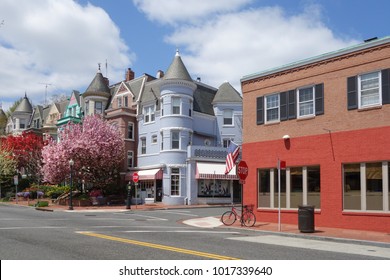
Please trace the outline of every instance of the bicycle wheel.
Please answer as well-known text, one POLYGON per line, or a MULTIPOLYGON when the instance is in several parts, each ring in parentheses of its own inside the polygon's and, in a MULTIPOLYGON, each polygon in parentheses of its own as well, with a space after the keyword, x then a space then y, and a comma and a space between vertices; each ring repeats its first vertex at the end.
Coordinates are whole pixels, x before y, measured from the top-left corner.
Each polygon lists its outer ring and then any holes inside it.
POLYGON ((256 218, 253 212, 245 212, 242 217, 242 222, 245 226, 250 227, 254 226, 254 225, 256 222, 256 218))
POLYGON ((221 216, 221 220, 223 224, 229 226, 233 224, 236 220, 237 218, 234 212, 232 211, 228 211, 222 214, 224 215, 221 216))

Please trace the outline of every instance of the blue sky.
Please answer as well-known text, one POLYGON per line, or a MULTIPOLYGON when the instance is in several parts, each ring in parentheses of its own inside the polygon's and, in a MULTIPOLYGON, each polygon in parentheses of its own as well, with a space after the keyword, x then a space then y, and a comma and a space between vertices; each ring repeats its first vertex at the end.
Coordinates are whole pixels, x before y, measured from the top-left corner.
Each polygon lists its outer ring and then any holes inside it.
POLYGON ((113 83, 123 80, 126 69, 131 67, 138 77, 144 73, 155 75, 158 70, 166 71, 178 48, 189 72, 194 78, 201 77, 202 81, 216 87, 227 80, 240 92, 240 80, 243 76, 356 44, 368 38, 389 36, 390 20, 388 14, 390 4, 389 0, 374 0, 369 2, 344 0, 212 0, 58 0, 0 0, 0 101, 4 110, 26 93, 35 106, 43 103, 47 91, 47 100, 56 95, 69 95, 73 89, 83 92, 92 80, 98 68, 98 63, 102 63, 102 72, 113 83))

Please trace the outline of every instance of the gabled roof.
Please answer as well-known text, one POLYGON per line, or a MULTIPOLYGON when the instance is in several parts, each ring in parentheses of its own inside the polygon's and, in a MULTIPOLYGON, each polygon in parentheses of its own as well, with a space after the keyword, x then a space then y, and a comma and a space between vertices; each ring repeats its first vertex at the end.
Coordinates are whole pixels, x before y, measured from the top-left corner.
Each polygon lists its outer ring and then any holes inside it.
POLYGON ((192 79, 185 66, 178 51, 177 51, 175 56, 171 64, 165 74, 163 78, 163 79, 167 80, 172 79, 177 79, 181 80, 192 81, 192 79))
POLYGON ((219 88, 212 102, 213 104, 218 103, 240 103, 242 102, 242 98, 237 90, 233 89, 235 88, 228 82, 224 82, 219 88))

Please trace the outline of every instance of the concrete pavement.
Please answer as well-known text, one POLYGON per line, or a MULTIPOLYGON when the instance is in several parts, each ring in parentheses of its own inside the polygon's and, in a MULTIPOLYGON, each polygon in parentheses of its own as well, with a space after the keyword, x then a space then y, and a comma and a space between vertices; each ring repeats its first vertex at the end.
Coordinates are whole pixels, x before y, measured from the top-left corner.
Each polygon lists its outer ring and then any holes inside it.
MULTIPOLYGON (((324 227, 315 227, 315 232, 311 233, 303 233, 299 231, 297 225, 287 224, 282 224, 280 232, 277 223, 262 222, 260 219, 254 226, 249 228, 245 227, 242 227, 238 221, 231 227, 239 227, 248 230, 270 232, 288 237, 297 237, 313 239, 339 239, 353 241, 382 243, 386 246, 390 245, 390 232, 382 232, 354 230, 324 227)), ((45 211, 73 211, 96 212, 104 212, 111 211, 115 212, 122 211, 138 211, 157 210, 186 208, 207 207, 214 207, 217 205, 203 205, 177 206, 165 205, 161 203, 138 205, 132 205, 130 210, 125 208, 127 207, 123 205, 107 206, 92 206, 80 207, 74 206, 74 210, 68 210, 68 206, 58 205, 50 203, 48 207, 35 208, 38 210, 45 211)), ((197 227, 212 228, 223 226, 218 217, 207 217, 203 218, 191 219, 184 221, 185 224, 197 227)), ((18 201, 18 205, 16 202, 5 202, 8 204, 12 204, 22 206, 28 206, 33 207, 37 201, 18 201)))

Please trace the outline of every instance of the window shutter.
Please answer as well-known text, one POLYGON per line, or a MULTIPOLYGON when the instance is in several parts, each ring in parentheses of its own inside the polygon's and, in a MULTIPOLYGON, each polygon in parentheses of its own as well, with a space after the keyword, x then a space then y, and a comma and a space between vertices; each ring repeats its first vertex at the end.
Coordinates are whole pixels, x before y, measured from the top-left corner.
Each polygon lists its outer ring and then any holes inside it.
POLYGON ((386 69, 384 70, 383 70, 381 74, 382 74, 382 104, 390 104, 390 69, 386 69))
POLYGON ((288 91, 288 118, 291 119, 295 119, 296 117, 296 94, 295 90, 292 90, 288 91))
POLYGON ((320 115, 324 114, 324 85, 323 83, 321 84, 317 84, 315 87, 315 115, 320 115))
POLYGON ((257 125, 265 124, 264 123, 264 101, 263 103, 264 98, 262 95, 261 97, 257 97, 257 101, 256 99, 257 105, 257 125))
POLYGON ((288 118, 288 92, 283 92, 279 94, 280 96, 280 120, 283 121, 287 120, 288 118))
POLYGON ((358 109, 358 100, 357 81, 357 76, 355 76, 347 78, 347 102, 348 110, 358 109))

